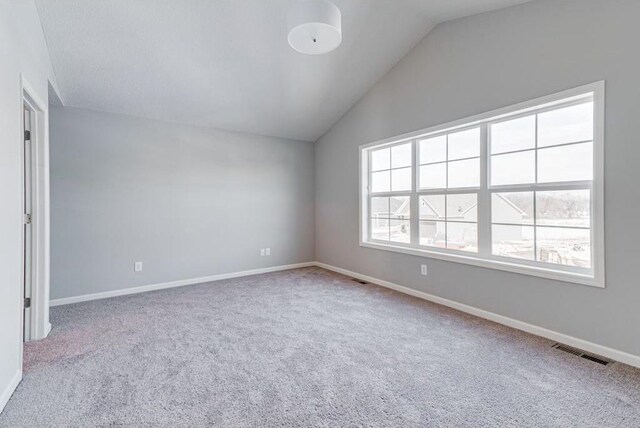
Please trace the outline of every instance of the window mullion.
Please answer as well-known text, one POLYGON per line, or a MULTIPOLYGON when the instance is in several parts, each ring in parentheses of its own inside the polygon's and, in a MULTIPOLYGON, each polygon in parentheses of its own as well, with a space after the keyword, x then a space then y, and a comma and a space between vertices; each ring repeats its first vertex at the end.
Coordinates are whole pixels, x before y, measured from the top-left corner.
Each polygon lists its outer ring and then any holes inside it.
POLYGON ((366 221, 366 230, 361 230, 362 238, 367 237, 365 238, 369 240, 373 238, 372 233, 372 224, 371 219, 372 215, 371 211, 372 207, 371 203, 372 193, 372 156, 370 151, 366 151, 366 173, 364 177, 366 177, 366 198, 361 199, 361 204, 365 206, 362 207, 363 212, 360 214, 365 217, 366 221))
POLYGON ((533 247, 534 249, 533 260, 536 261, 538 260, 538 243, 537 234, 538 230, 537 225, 537 195, 538 173, 538 151, 539 147, 538 136, 538 126, 539 114, 536 114, 535 117, 535 177, 535 183, 536 187, 533 192, 533 247))
POLYGON ((478 193, 478 254, 485 257, 489 256, 491 252, 490 195, 488 190, 489 176, 489 151, 488 147, 489 133, 487 124, 482 124, 480 128, 480 187, 478 193))
POLYGON ((450 248, 449 247, 449 238, 448 234, 449 230, 448 223, 447 200, 448 196, 447 196, 449 188, 449 167, 450 163, 449 156, 449 133, 446 136, 446 164, 445 175, 446 173, 445 180, 446 188, 444 194, 444 201, 445 199, 444 208, 444 217, 445 231, 444 244, 446 249, 450 248))
POLYGON ((417 188, 418 188, 419 158, 418 139, 412 141, 412 165, 413 169, 412 178, 412 188, 410 198, 410 243, 412 247, 419 247, 419 198, 417 188))
POLYGON ((494 192, 514 192, 539 191, 575 190, 583 190, 591 189, 593 185, 593 181, 581 181, 577 182, 558 182, 534 184, 536 183, 522 184, 506 185, 490 186, 489 188, 494 192))

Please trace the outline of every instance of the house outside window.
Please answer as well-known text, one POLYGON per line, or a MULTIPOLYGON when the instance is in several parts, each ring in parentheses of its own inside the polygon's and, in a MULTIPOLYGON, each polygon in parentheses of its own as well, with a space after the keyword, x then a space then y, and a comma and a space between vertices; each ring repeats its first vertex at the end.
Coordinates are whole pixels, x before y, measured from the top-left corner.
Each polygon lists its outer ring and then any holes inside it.
POLYGON ((406 253, 595 286, 604 286, 603 179, 604 107, 604 81, 483 114, 362 146, 360 150, 361 168, 360 218, 361 246, 406 253))

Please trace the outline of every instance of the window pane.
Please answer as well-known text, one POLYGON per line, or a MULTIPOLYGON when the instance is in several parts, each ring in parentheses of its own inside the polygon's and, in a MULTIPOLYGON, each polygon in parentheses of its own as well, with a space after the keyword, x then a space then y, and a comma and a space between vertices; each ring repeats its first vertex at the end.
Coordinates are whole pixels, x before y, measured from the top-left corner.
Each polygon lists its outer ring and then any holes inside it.
POLYGON ((406 243, 410 243, 410 221, 395 220, 391 220, 390 225, 390 240, 394 242, 406 243))
POLYGON ((471 159, 468 160, 449 162, 448 167, 448 188, 474 187, 479 187, 480 183, 480 159, 471 159))
POLYGON ((510 192, 508 193, 496 193, 492 194, 491 214, 493 223, 522 224, 533 224, 533 197, 533 192, 510 192))
POLYGON ((447 195, 447 220, 477 222, 477 194, 453 194, 451 195, 447 195))
POLYGON ((370 208, 372 218, 380 217, 384 217, 388 218, 390 210, 389 209, 389 197, 372 197, 371 200, 371 210, 370 208))
POLYGON ((445 135, 437 137, 420 141, 420 164, 432 163, 446 161, 446 152, 447 150, 446 145, 447 141, 445 135))
POLYGON ((371 152, 371 163, 372 171, 376 171, 390 169, 390 148, 378 150, 371 152))
POLYGON ((521 259, 534 260, 534 228, 531 226, 514 226, 492 225, 492 252, 494 255, 521 259))
POLYGON ((536 193, 536 219, 538 225, 568 226, 571 227, 590 227, 590 190, 573 190, 571 191, 549 191, 536 193))
POLYGON ((501 185, 535 183, 535 150, 503 155, 491 156, 491 185, 501 185))
POLYGON ((477 252, 477 223, 461 223, 447 222, 447 230, 446 234, 447 240, 447 248, 449 249, 473 252, 477 252))
POLYGON ((371 237, 372 239, 389 241, 389 224, 390 220, 382 218, 371 218, 371 237))
POLYGON ((553 182, 593 180, 593 143, 583 143, 574 145, 555 147, 543 149, 538 151, 538 182, 542 183, 553 182))
POLYGON ((480 156, 480 127, 471 129, 451 134, 448 137, 448 160, 460 159, 480 156))
POLYGON ((407 191, 411 190, 412 185, 411 178, 411 174, 412 168, 403 168, 391 171, 392 177, 392 191, 407 191))
POLYGON ((561 228, 537 227, 537 236, 538 261, 566 265, 591 268, 590 237, 590 230, 581 229, 561 228))
POLYGON ((410 196, 403 196, 401 197, 390 197, 390 217, 398 219, 410 219, 410 196))
POLYGON ((426 165, 420 167, 420 188, 427 189, 446 188, 446 163, 439 163, 441 164, 426 165))
POLYGON ((538 114, 538 147, 542 147, 567 143, 593 140, 593 102, 589 102, 544 113, 538 114))
POLYGON ((426 195, 424 196, 420 196, 420 220, 436 220, 445 219, 445 195, 426 195))
POLYGON ((390 191, 390 171, 384 171, 372 173, 372 179, 371 192, 386 192, 390 191))
POLYGON ((412 147, 410 142, 406 144, 399 145, 391 148, 391 164, 392 168, 397 168, 411 166, 412 164, 412 147))
POLYGON ((419 233, 420 235, 420 245, 433 247, 444 248, 446 247, 445 238, 446 225, 444 222, 430 221, 420 221, 419 233))
POLYGON ((491 125, 491 153, 494 154, 535 148, 535 140, 536 136, 535 123, 535 115, 502 122, 497 124, 491 125))

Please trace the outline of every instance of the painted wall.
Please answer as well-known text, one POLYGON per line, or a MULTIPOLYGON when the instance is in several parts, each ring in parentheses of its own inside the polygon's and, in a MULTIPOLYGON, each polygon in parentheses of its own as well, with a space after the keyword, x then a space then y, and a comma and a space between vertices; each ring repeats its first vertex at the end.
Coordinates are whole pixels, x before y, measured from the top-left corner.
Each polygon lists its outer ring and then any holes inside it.
POLYGON ((425 38, 316 143, 316 260, 396 283, 640 356, 640 283, 634 268, 640 258, 640 230, 637 226, 640 200, 637 196, 640 179, 640 145, 638 141, 638 119, 640 115, 640 56, 638 52, 640 4, 637 0, 542 0, 439 25, 425 38), (358 145, 470 116, 600 80, 606 80, 605 202, 606 210, 606 289, 600 289, 424 258, 358 247, 358 145), (427 261, 430 276, 421 278, 419 265, 427 261))
POLYGON ((63 298, 138 286, 273 266, 312 261, 314 257, 314 224, 313 147, 312 143, 227 132, 73 108, 52 108, 50 113, 52 226, 51 299, 63 298), (271 247, 271 257, 260 257, 260 248, 271 247), (134 261, 143 261, 143 272, 134 272, 134 261))
POLYGON ((22 306, 22 261, 21 257, 22 241, 22 136, 21 121, 22 109, 21 74, 27 79, 39 99, 47 104, 49 80, 56 89, 57 85, 49 57, 36 8, 31 0, 19 1, 0 0, 0 411, 10 396, 21 374, 22 306))

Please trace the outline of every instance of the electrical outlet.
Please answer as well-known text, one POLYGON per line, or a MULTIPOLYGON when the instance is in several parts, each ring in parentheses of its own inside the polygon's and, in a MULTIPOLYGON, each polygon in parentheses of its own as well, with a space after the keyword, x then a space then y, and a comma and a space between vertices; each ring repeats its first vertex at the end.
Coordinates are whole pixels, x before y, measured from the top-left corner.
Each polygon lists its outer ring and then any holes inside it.
POLYGON ((263 247, 260 251, 260 255, 263 256, 265 256, 265 250, 263 247))
POLYGON ((427 266, 426 264, 422 264, 421 267, 421 275, 426 276, 427 276, 427 266))
POLYGON ((141 272, 143 269, 143 262, 139 261, 134 263, 134 271, 137 272, 141 272))
POLYGON ((267 255, 265 256, 270 256, 271 254, 271 250, 270 248, 266 248, 265 254, 267 255))

